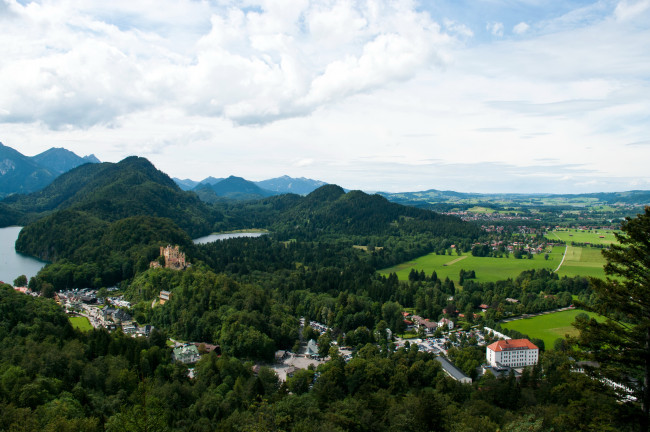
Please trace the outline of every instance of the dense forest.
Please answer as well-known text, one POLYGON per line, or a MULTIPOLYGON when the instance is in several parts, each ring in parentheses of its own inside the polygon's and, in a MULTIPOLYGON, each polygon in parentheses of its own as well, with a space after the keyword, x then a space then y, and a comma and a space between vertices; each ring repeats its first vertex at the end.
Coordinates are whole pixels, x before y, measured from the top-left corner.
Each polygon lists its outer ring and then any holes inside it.
POLYGON ((214 353, 204 356, 195 367, 195 379, 188 379, 186 366, 172 362, 164 333, 156 331, 148 338, 131 338, 120 333, 97 330, 83 333, 72 329, 64 313, 50 300, 25 296, 3 285, 0 289, 0 339, 4 348, 0 353, 0 430, 47 431, 142 431, 146 430, 229 431, 258 430, 314 431, 351 430, 364 431, 421 430, 444 431, 548 430, 565 431, 588 430, 636 430, 635 411, 630 405, 616 402, 608 386, 571 371, 568 358, 562 352, 546 352, 539 367, 528 370, 519 381, 512 377, 498 380, 489 374, 473 385, 463 385, 446 376, 431 354, 419 352, 415 344, 392 352, 367 343, 348 364, 333 350, 331 360, 317 370, 304 369, 282 384, 268 367, 253 373, 251 365, 226 354, 219 356, 214 353))
MULTIPOLYGON (((465 328, 484 325, 495 328, 503 317, 553 309, 579 301, 586 307, 603 305, 587 278, 561 278, 547 270, 528 270, 512 280, 477 283, 473 269, 460 270, 461 284, 413 269, 408 281, 399 281, 396 275, 382 276, 375 270, 435 251, 447 252, 452 244, 467 253, 484 235, 477 226, 427 210, 393 204, 382 197, 325 185, 305 197, 288 194, 248 202, 220 201, 208 206, 190 192, 182 192, 168 177, 141 158, 130 158, 117 164, 84 165, 66 174, 39 193, 9 198, 0 204, 29 224, 22 230, 16 249, 51 261, 28 285, 44 297, 35 298, 18 293, 4 285, 0 291, 0 430, 119 431, 161 430, 178 431, 395 431, 637 430, 642 413, 635 401, 623 398, 606 382, 575 372, 575 358, 583 354, 564 341, 554 350, 535 340, 542 349, 541 362, 517 379, 512 375, 497 379, 489 371, 472 384, 460 384, 445 374, 434 354, 419 351, 415 343, 398 349, 385 337, 387 328, 398 334, 406 329, 402 313, 407 308, 428 319, 452 318, 465 328), (134 337, 99 329, 84 332, 73 329, 62 309, 50 299, 56 290, 74 287, 105 287, 113 285, 129 300, 134 321, 156 327, 149 337, 134 337), (330 359, 319 367, 299 370, 284 383, 268 366, 278 349, 297 351, 303 338, 318 339, 320 353, 330 359), (203 355, 190 379, 187 366, 172 360, 167 338, 219 345, 221 351, 203 355), (192 265, 181 271, 148 266, 166 244, 178 245, 192 265), (196 245, 190 238, 215 230, 232 230, 263 227, 269 234, 196 245), (299 324, 302 317, 320 322, 330 329, 322 334, 299 324), (337 348, 347 346, 355 353, 352 359, 344 359, 337 348), (161 290, 172 293, 168 301, 158 305, 157 298, 161 290), (485 314, 474 316, 481 304, 490 306, 485 314)), ((448 357, 475 379, 486 352, 465 341, 449 350, 448 357)), ((595 325, 583 319, 584 327, 595 325)))

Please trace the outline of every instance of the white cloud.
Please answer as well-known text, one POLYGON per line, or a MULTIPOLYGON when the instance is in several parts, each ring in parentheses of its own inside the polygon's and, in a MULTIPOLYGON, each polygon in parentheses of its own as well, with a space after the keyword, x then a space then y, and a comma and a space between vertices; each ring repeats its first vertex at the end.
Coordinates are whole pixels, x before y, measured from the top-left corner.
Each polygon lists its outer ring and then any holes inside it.
POLYGON ((6 122, 41 121, 55 129, 63 126, 84 127, 94 124, 108 124, 119 115, 163 105, 184 109, 187 113, 223 117, 240 124, 264 124, 278 119, 309 114, 323 105, 336 102, 349 96, 409 79, 422 70, 443 62, 446 48, 451 40, 427 14, 415 11, 411 0, 383 1, 334 1, 327 3, 303 0, 299 1, 257 1, 244 8, 237 2, 209 7, 204 3, 111 3, 111 10, 102 3, 85 2, 82 9, 48 3, 11 4, 18 15, 0 37, 3 64, 0 68, 2 110, 11 113, 0 118, 6 122), (193 26, 206 31, 202 34, 189 31, 195 38, 177 37, 193 26), (185 5, 189 13, 176 22, 176 17, 185 5), (169 29, 164 23, 175 22, 169 29))
MULTIPOLYGON (((199 179, 233 174, 259 180, 284 174, 317 178, 355 188, 409 190, 419 186, 465 190, 553 191, 577 186, 559 181, 563 175, 592 190, 620 188, 633 183, 648 184, 647 164, 650 154, 647 114, 650 110, 650 22, 646 2, 574 2, 562 16, 545 9, 542 17, 510 10, 511 2, 489 2, 494 11, 488 16, 472 8, 454 14, 422 12, 412 0, 241 0, 199 1, 177 0, 54 2, 47 0, 30 3, 0 0, 0 74, 0 141, 33 155, 53 146, 63 146, 81 154, 96 153, 101 160, 116 161, 128 154, 144 154, 169 175, 199 179), (526 24, 526 37, 503 37, 506 26, 515 36, 526 24)), ((460 8, 454 0, 441 3, 460 8)))
POLYGON ((520 35, 525 33, 529 30, 530 26, 525 22, 521 22, 519 23, 513 27, 513 33, 520 35))
POLYGON ((486 29, 494 36, 502 37, 504 33, 504 27, 503 23, 499 22, 491 22, 486 25, 486 29))
POLYGON ((445 29, 445 30, 451 34, 455 34, 464 38, 470 38, 474 35, 471 29, 467 26, 454 20, 446 19, 442 21, 445 29))
POLYGON ((650 9, 650 0, 639 0, 635 1, 623 0, 617 4, 615 11, 615 17, 619 20, 627 20, 637 18, 642 15, 650 9))

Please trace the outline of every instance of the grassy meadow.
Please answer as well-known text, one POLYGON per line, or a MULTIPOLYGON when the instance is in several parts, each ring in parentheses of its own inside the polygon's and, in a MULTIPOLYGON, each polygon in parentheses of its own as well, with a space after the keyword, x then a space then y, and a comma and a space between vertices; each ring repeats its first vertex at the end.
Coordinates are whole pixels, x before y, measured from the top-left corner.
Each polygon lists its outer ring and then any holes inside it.
POLYGON ((493 282, 518 276, 522 271, 531 269, 546 268, 553 270, 560 264, 564 248, 556 247, 549 255, 549 259, 545 260, 543 255, 535 255, 533 259, 516 259, 511 255, 507 258, 475 257, 468 253, 462 256, 452 255, 438 255, 432 253, 398 265, 381 270, 379 274, 386 275, 395 272, 400 280, 408 280, 408 276, 412 267, 418 271, 424 271, 429 277, 435 269, 439 278, 445 279, 447 277, 458 284, 460 270, 474 270, 476 274, 476 281, 483 282, 493 282))
POLYGON ((602 256, 601 249, 596 248, 567 246, 567 253, 564 261, 557 273, 560 277, 565 276, 571 277, 579 276, 605 278, 605 274, 603 268, 606 262, 605 258, 602 256))
POLYGON ((72 317, 68 317, 70 322, 73 327, 83 331, 87 331, 92 330, 92 326, 88 319, 88 318, 81 316, 74 316, 72 317))
POLYGON ((576 336, 579 332, 571 325, 578 314, 585 313, 592 317, 594 317, 600 321, 602 318, 595 314, 581 310, 575 309, 564 311, 551 313, 534 317, 517 320, 506 323, 501 323, 501 327, 509 329, 513 329, 527 335, 532 338, 543 339, 546 349, 552 349, 555 340, 559 338, 565 338, 565 335, 576 336))
POLYGON ((566 242, 567 244, 571 244, 571 242, 596 244, 601 245, 608 245, 617 241, 614 235, 615 230, 589 230, 589 231, 574 229, 566 229, 564 230, 555 230, 547 234, 545 237, 551 241, 558 240, 566 242))

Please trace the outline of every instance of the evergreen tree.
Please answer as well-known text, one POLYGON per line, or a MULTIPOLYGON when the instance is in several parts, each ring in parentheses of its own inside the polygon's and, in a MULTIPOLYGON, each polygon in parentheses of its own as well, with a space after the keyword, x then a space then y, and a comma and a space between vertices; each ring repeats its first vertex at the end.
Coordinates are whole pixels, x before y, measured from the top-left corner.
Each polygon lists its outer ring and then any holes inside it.
MULTIPOLYGON (((648 431, 650 404, 650 207, 645 207, 645 213, 633 218, 626 218, 622 225, 620 234, 615 234, 620 244, 613 244, 609 250, 602 250, 607 262, 605 266, 606 280, 592 279, 593 290, 597 300, 589 309, 606 317, 606 321, 601 323, 583 316, 577 316, 575 325, 581 333, 575 341, 588 358, 599 362, 601 366, 591 373, 624 385, 641 404, 642 412, 640 424, 642 431, 648 431)), ((628 396, 626 389, 618 389, 622 401, 628 396)))

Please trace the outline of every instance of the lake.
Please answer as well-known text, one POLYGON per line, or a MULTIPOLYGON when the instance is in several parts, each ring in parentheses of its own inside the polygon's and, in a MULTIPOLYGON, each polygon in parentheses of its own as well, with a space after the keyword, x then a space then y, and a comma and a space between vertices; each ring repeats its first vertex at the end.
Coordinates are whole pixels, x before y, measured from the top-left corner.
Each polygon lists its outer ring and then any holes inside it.
POLYGON ((36 275, 39 270, 47 264, 42 261, 20 254, 15 251, 15 242, 22 227, 12 227, 0 228, 0 280, 6 283, 13 284, 14 279, 21 275, 26 275, 28 280, 32 277, 36 275))
POLYGON ((204 244, 213 242, 221 240, 225 240, 234 238, 247 237, 260 237, 269 233, 263 232, 235 232, 237 233, 214 234, 199 238, 193 240, 194 244, 204 244))

